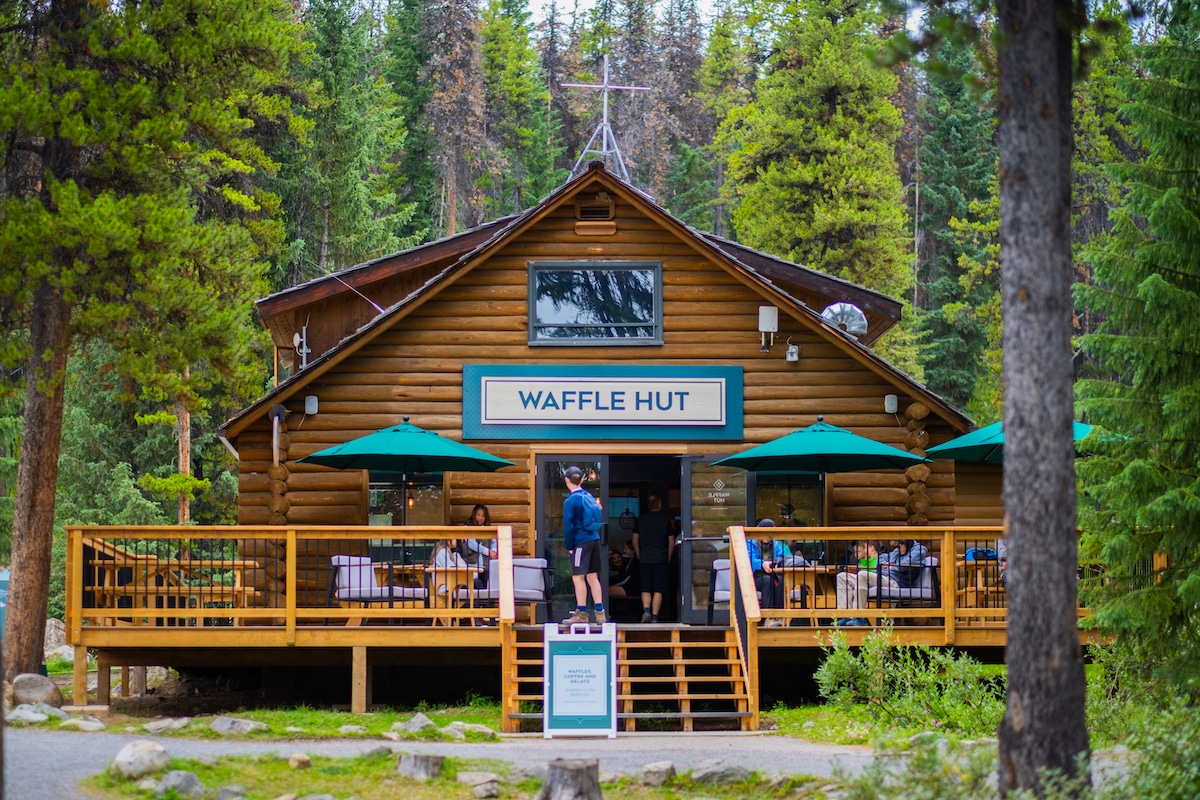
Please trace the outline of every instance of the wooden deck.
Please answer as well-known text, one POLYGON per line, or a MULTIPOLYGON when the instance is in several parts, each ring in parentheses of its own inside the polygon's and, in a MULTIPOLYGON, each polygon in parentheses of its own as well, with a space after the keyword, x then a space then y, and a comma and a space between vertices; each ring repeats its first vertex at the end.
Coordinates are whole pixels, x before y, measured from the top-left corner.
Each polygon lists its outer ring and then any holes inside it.
MULTIPOLYGON (((110 668, 135 665, 196 666, 350 665, 352 710, 362 712, 370 706, 370 667, 444 653, 471 654, 477 662, 499 667, 506 730, 519 730, 523 720, 539 716, 540 674, 540 632, 513 600, 511 527, 471 528, 471 538, 496 540, 501 579, 498 602, 486 607, 464 591, 464 602, 445 602, 417 591, 435 578, 423 571, 435 542, 464 534, 463 527, 189 526, 185 527, 72 527, 68 529, 67 636, 77 650, 74 698, 86 697, 86 650, 95 650, 104 688, 110 668), (394 588, 388 599, 365 604, 333 600, 331 557, 336 554, 371 555, 378 586, 394 588)), ((886 620, 901 643, 970 648, 1004 648, 1006 636, 1006 600, 996 561, 984 558, 1002 532, 996 527, 729 528, 733 610, 718 626, 621 626, 623 729, 635 729, 639 718, 671 716, 687 730, 711 708, 740 728, 757 729, 760 654, 771 650, 774 663, 791 652, 818 653, 838 631, 854 646, 886 620), (851 540, 886 540, 899 535, 914 537, 937 559, 935 587, 929 595, 895 600, 874 598, 862 609, 838 607, 838 580, 837 556, 851 540), (786 608, 760 609, 745 540, 769 538, 820 544, 824 564, 786 572, 786 608), (679 666, 658 676, 654 664, 633 665, 640 652, 679 666), (720 660, 725 673, 716 677, 696 660, 720 660), (835 619, 868 618, 869 626, 837 627, 835 619), (764 618, 782 619, 780 627, 764 627, 764 618), (642 701, 659 704, 648 711, 642 701)), ((106 705, 110 699, 103 691, 94 701, 106 705)))

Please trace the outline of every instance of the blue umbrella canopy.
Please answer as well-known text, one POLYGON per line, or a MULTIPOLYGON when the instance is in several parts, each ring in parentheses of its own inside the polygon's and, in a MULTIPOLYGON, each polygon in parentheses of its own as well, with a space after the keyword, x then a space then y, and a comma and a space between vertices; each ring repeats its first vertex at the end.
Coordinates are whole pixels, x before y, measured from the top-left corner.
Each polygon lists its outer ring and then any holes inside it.
MULTIPOLYGON (((997 422, 926 450, 930 458, 946 458, 958 461, 987 464, 1002 464, 1004 455, 1004 435, 1001 422, 997 422)), ((1077 444, 1089 435, 1092 426, 1076 421, 1073 424, 1073 440, 1077 444)))
POLYGON ((365 469, 375 471, 408 474, 437 473, 449 471, 482 472, 494 471, 514 463, 410 424, 405 416, 403 423, 326 449, 302 458, 297 461, 344 469, 365 469))
POLYGON ((803 472, 835 473, 877 469, 904 468, 921 463, 927 463, 929 459, 856 434, 848 430, 825 423, 820 416, 817 423, 743 452, 712 462, 713 466, 732 466, 754 471, 803 472))

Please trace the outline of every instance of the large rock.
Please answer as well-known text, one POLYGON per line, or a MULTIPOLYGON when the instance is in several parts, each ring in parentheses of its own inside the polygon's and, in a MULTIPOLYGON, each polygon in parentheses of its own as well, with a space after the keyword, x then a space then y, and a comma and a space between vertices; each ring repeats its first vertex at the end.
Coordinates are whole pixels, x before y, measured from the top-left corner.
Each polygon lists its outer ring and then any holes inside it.
POLYGON ((25 673, 15 677, 12 683, 13 691, 13 701, 15 705, 27 704, 32 706, 40 703, 44 703, 59 709, 64 704, 63 697, 58 687, 52 680, 45 676, 29 673, 25 673))
POLYGON ((267 730, 269 726, 260 722, 250 720, 238 719, 219 715, 210 725, 211 730, 217 733, 225 735, 243 735, 258 730, 267 730))
POLYGON ((708 759, 696 765, 692 772, 692 780, 697 783, 704 783, 723 784, 740 782, 748 779, 751 775, 750 770, 743 766, 731 763, 718 759, 708 759))
POLYGON ((48 657, 50 653, 65 645, 66 645, 65 630, 65 625, 63 621, 55 618, 51 618, 46 620, 44 640, 44 652, 48 657))
POLYGON ((410 733, 420 733, 429 730, 437 730, 437 725, 424 714, 418 711, 415 715, 404 723, 398 722, 392 725, 392 730, 410 733))
POLYGON ((48 715, 41 713, 35 711, 33 706, 27 704, 23 704, 18 706, 5 716, 5 721, 11 723, 38 723, 45 722, 49 719, 48 715))
POLYGON ((187 726, 190 722, 190 717, 168 718, 155 719, 142 725, 143 729, 147 732, 155 734, 181 729, 187 726))
POLYGON ((676 769, 674 763, 670 761, 659 761, 646 764, 639 773, 639 777, 642 783, 648 786, 655 787, 660 787, 676 775, 676 769))
POLYGON ((155 795, 161 797, 167 795, 171 790, 180 798, 201 798, 205 795, 203 787, 197 776, 191 772, 179 770, 175 770, 165 774, 160 782, 155 795))
POLYGON ((106 725, 100 720, 91 716, 86 715, 81 717, 67 719, 59 724, 61 728, 75 728, 81 731, 88 732, 98 732, 106 730, 106 725))
POLYGON ((129 744, 122 748, 117 755, 112 765, 112 771, 126 778, 137 778, 167 769, 170 759, 165 749, 160 745, 152 741, 140 740, 129 744))

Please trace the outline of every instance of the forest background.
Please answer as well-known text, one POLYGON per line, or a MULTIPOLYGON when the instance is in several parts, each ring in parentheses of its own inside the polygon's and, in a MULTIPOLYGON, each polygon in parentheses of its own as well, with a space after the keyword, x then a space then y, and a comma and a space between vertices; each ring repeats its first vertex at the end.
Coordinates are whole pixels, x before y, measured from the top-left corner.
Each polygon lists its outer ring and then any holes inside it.
MULTIPOLYGON (((210 318, 206 337, 162 323, 171 354, 138 352, 99 312, 72 322, 54 513, 54 525, 91 524, 233 523, 236 516, 236 464, 213 434, 218 425, 269 388, 271 344, 252 315, 255 298, 530 207, 564 181, 600 120, 598 92, 563 85, 599 82, 605 56, 614 83, 650 89, 612 92, 609 116, 634 184, 686 223, 905 300, 904 322, 878 346, 884 356, 983 424, 999 418, 1003 404, 994 50, 987 37, 944 37, 923 59, 889 64, 887 40, 908 24, 904 13, 859 0, 728 0, 703 13, 695 0, 602 0, 588 7, 548 1, 534 20, 526 0, 296 0, 292 3, 251 3, 269 36, 245 45, 280 56, 257 65, 253 93, 239 95, 226 149, 143 180, 158 192, 163 175, 185 189, 171 196, 199 231, 215 220, 233 244, 207 244, 226 267, 194 306, 157 309, 163 318, 210 318), (222 325, 224 355, 202 353, 191 341, 211 342, 222 325), (179 464, 181 425, 192 442, 185 469, 179 464)), ((1079 45, 1081 67, 1074 94, 1073 238, 1076 257, 1075 367, 1080 406, 1101 431, 1086 467, 1084 558, 1103 561, 1114 577, 1104 624, 1141 630, 1163 664, 1183 667, 1193 658, 1200 579, 1195 535, 1200 416, 1195 415, 1197 247, 1196 26, 1191 16, 1158 9, 1136 19, 1117 3, 1096 3, 1079 45), (1177 567, 1172 580, 1149 587, 1141 567, 1153 553, 1166 553, 1177 567)), ((36 225, 25 159, 37 114, 53 115, 19 90, 30 50, 6 46, 0 189, 4 395, 0 399, 0 563, 9 558, 23 408, 21 396, 34 307, 26 225, 36 225)), ((22 23, 41 6, 7 0, 0 3, 6 45, 26 34, 22 23)), ((57 535, 49 613, 61 617, 62 543, 57 535)), ((985 32, 991 23, 975 2, 939 6, 977 19, 985 32)), ((110 17, 158 13, 138 4, 113 3, 110 17)), ((194 74, 177 76, 185 92, 201 89, 194 74)), ((224 2, 195 6, 214 18, 224 2)), ((245 75, 228 82, 246 93, 245 75)))

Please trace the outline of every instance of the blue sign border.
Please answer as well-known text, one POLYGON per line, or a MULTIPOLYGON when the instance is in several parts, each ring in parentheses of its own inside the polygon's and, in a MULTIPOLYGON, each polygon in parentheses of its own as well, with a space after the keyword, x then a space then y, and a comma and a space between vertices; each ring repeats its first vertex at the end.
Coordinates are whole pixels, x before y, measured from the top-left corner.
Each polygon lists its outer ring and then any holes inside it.
POLYGON ((743 369, 739 366, 661 366, 592 364, 531 365, 467 364, 463 368, 463 439, 578 440, 629 440, 736 441, 743 439, 743 369), (488 425, 482 423, 481 381, 483 377, 584 377, 613 379, 630 378, 723 378, 726 386, 725 425, 639 425, 605 424, 583 425, 537 424, 488 425))
POLYGON ((572 639, 555 639, 547 643, 549 657, 544 667, 546 676, 544 702, 548 704, 546 718, 551 731, 562 733, 573 731, 608 731, 615 727, 613 712, 612 694, 615 677, 612 671, 612 654, 615 642, 608 639, 585 639, 580 635, 572 639), (605 659, 604 689, 606 700, 606 711, 604 715, 586 716, 562 715, 555 714, 553 705, 554 677, 554 661, 557 656, 569 656, 574 655, 603 655, 605 659))

